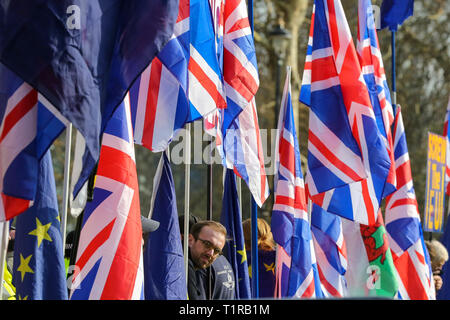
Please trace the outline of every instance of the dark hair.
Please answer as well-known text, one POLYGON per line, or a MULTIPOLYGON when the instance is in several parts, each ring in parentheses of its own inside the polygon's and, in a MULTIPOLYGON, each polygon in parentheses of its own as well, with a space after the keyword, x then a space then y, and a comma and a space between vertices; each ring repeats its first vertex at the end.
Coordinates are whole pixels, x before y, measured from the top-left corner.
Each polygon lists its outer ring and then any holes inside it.
MULTIPOLYGON (((189 217, 189 230, 191 230, 192 226, 200 220, 197 216, 190 214, 189 217)), ((180 217, 179 215, 179 220, 180 233, 183 234, 184 234, 184 221, 185 215, 181 215, 180 217)))
POLYGON ((220 223, 215 221, 209 220, 203 220, 205 221, 200 221, 194 224, 190 230, 190 234, 196 239, 197 239, 199 234, 201 231, 203 227, 207 226, 221 233, 225 236, 225 239, 227 239, 227 231, 225 227, 220 223))

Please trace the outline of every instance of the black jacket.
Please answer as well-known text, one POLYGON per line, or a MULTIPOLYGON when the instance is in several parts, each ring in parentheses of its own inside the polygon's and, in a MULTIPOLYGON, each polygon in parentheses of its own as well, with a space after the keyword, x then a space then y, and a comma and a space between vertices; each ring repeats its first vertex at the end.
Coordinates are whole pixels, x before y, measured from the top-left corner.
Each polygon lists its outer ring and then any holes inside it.
MULTIPOLYGON (((224 256, 219 256, 213 263, 211 267, 212 279, 212 300, 231 300, 235 299, 235 277, 231 266, 224 256)), ((195 270, 194 265, 189 254, 188 267, 188 294, 190 300, 206 300, 208 297, 208 269, 199 269, 195 270)))

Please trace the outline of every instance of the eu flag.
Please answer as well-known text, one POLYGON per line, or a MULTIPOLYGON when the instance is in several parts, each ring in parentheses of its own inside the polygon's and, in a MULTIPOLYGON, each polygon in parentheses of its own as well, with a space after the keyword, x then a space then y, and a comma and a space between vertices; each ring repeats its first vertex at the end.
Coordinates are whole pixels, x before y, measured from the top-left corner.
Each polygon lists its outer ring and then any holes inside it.
POLYGON ((240 211, 235 178, 233 169, 226 169, 221 217, 221 223, 227 228, 227 237, 231 239, 226 242, 224 249, 225 255, 232 266, 235 275, 236 283, 235 287, 237 299, 250 299, 251 295, 250 282, 249 278, 247 257, 244 245, 244 240, 241 215, 240 211))
POLYGON ((409 17, 413 15, 414 5, 414 0, 404 0, 400 1, 396 0, 383 0, 381 7, 381 29, 388 27, 392 31, 397 31, 399 25, 403 24, 404 21, 409 17))
POLYGON ((183 248, 182 247, 176 202, 175 188, 169 161, 164 151, 163 153, 155 177, 154 189, 152 200, 154 204, 153 211, 151 218, 159 222, 160 224, 157 230, 149 234, 149 238, 144 253, 144 287, 146 300, 187 300, 186 276, 184 266, 183 248))
POLYGON ((16 228, 13 270, 13 281, 16 288, 16 296, 18 300, 67 300, 68 294, 66 282, 66 277, 59 218, 54 175, 50 151, 46 152, 39 164, 39 178, 34 205, 16 218, 16 228))
MULTIPOLYGON (((85 160, 91 158, 97 161, 99 157, 101 135, 114 110, 123 100, 132 83, 171 37, 178 10, 178 0, 25 0, 5 1, 1 0, 0 5, 0 61, 26 82, 36 89, 78 129, 85 138, 88 151, 85 155, 85 160)), ((86 180, 93 168, 86 168, 82 176, 82 181, 76 186, 75 193, 79 190, 80 184, 86 180)))

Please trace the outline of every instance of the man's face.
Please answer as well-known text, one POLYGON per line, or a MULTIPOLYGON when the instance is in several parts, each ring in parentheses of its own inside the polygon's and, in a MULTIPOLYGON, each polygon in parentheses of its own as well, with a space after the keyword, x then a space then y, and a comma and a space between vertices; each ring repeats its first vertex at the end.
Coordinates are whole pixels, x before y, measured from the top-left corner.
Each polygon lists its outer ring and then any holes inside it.
POLYGON ((221 233, 205 225, 201 230, 196 240, 192 234, 189 234, 189 244, 192 261, 194 262, 196 268, 206 268, 210 266, 217 257, 223 248, 225 244, 225 236, 221 233))

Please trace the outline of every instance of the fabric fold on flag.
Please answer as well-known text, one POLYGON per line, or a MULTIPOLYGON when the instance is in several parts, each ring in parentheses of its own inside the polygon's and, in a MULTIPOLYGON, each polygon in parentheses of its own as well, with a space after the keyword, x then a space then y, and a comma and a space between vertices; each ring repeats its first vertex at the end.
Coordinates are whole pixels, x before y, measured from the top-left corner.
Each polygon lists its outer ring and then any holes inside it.
POLYGON ((38 181, 34 205, 16 218, 16 227, 14 251, 13 282, 16 289, 16 300, 68 300, 67 288, 63 249, 55 181, 51 154, 48 150, 39 162, 38 171, 38 181))
POLYGON ((184 259, 176 201, 175 188, 169 161, 165 152, 163 152, 154 178, 155 180, 152 201, 153 206, 150 213, 150 218, 160 223, 157 230, 149 234, 144 252, 144 276, 145 300, 187 300, 186 276, 184 268, 184 259))
POLYGON ((394 263, 398 273, 399 289, 399 299, 424 300, 435 299, 434 286, 432 277, 431 266, 427 249, 424 243, 422 226, 412 178, 410 161, 400 105, 397 105, 397 111, 393 128, 393 135, 395 151, 395 167, 398 184, 397 191, 386 198, 386 208, 385 212, 387 233, 394 263))
POLYGON ((274 179, 275 190, 274 192, 275 200, 272 212, 271 228, 274 239, 277 244, 276 285, 278 289, 276 295, 278 297, 286 296, 303 298, 322 297, 311 232, 307 211, 307 206, 301 164, 300 152, 295 127, 291 98, 291 86, 290 82, 291 70, 288 66, 280 110, 276 143, 276 175, 274 179), (286 267, 290 273, 283 272, 286 267))
POLYGON ((302 96, 302 103, 310 103, 310 113, 308 143, 308 157, 307 182, 312 200, 328 212, 365 224, 375 223, 379 206, 384 194, 387 176, 391 165, 387 151, 380 135, 366 85, 362 80, 363 76, 346 18, 340 1, 316 0, 314 10, 311 67, 310 99, 306 99, 307 91, 302 96))
MULTIPOLYGON (((447 155, 449 155, 450 153, 450 144, 449 135, 450 133, 448 129, 448 124, 450 117, 450 95, 449 97, 449 101, 448 101, 446 114, 444 122, 443 136, 446 137, 447 151, 447 155)), ((446 160, 445 182, 445 193, 450 196, 450 156, 448 156, 446 160)))
POLYGON ((345 275, 347 268, 347 253, 346 244, 344 238, 341 217, 328 213, 319 206, 313 203, 311 213, 311 229, 313 238, 314 248, 316 254, 317 264, 321 287, 324 297, 330 298, 331 297, 341 298, 347 296, 347 285, 345 275))
POLYGON ((347 251, 348 267, 345 275, 347 286, 348 297, 381 297, 394 298, 397 294, 399 286, 392 255, 389 245, 388 237, 381 212, 379 210, 376 223, 369 226, 357 223, 346 219, 342 219, 344 239, 347 244, 347 251))
POLYGON ((75 271, 72 279, 73 287, 69 298, 73 300, 119 300, 144 299, 143 287, 144 280, 143 269, 142 244, 142 232, 138 184, 135 159, 129 101, 127 97, 122 104, 117 108, 109 122, 102 139, 102 148, 94 187, 93 200, 87 203, 84 211, 77 253, 75 271))
POLYGON ((67 122, 52 105, 35 90, 3 65, 0 64, 0 196, 0 221, 9 220, 31 207, 37 190, 39 161, 54 141, 64 129, 67 122))
POLYGON ((394 121, 394 113, 391 101, 390 93, 385 73, 383 61, 376 31, 372 5, 370 0, 358 0, 357 52, 363 76, 374 112, 376 121, 380 135, 386 146, 391 165, 386 180, 386 184, 382 196, 384 197, 395 191, 396 187, 396 181, 393 145, 391 127, 394 121))
POLYGON ((217 52, 218 58, 221 63, 227 108, 217 110, 204 119, 204 127, 206 132, 215 138, 216 148, 222 159, 223 166, 230 169, 234 169, 235 174, 245 181, 256 203, 261 207, 269 195, 269 189, 265 171, 265 167, 255 99, 255 95, 259 86, 259 79, 257 67, 256 54, 252 32, 249 22, 245 0, 233 0, 224 2, 220 0, 210 2, 214 11, 213 19, 215 27, 217 52))
POLYGON ((227 237, 231 239, 226 242, 224 249, 225 256, 232 266, 236 281, 235 286, 235 295, 236 299, 251 299, 251 291, 247 257, 244 240, 244 236, 242 224, 242 217, 240 209, 234 172, 230 169, 223 169, 226 170, 224 180, 224 189, 220 222, 224 225, 227 230, 227 237))
POLYGON ((381 29, 388 27, 392 31, 397 31, 399 25, 403 24, 404 21, 409 17, 413 15, 414 7, 414 0, 405 0, 401 1, 389 0, 383 0, 381 5, 380 18, 381 29))
MULTIPOLYGON (((73 4, 66 1, 50 0, 19 0, 0 7, 0 13, 2 17, 0 31, 0 61, 41 94, 82 133, 85 139, 88 153, 85 157, 93 159, 93 163, 98 163, 101 137, 108 121, 117 107, 123 100, 130 86, 171 37, 178 10, 178 0, 158 1, 135 1, 131 6, 128 1, 90 0, 81 0, 73 4)), ((94 168, 84 165, 82 178, 75 191, 75 196, 94 168)))

